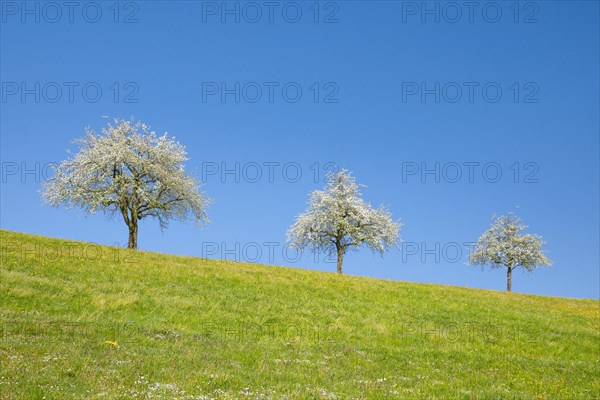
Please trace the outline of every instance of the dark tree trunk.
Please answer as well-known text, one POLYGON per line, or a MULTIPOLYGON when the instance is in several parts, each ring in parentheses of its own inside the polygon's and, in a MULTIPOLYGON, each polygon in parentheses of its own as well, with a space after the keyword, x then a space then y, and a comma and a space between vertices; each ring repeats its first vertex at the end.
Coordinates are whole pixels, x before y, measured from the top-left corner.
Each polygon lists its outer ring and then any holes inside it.
POLYGON ((133 249, 133 250, 137 249, 137 243, 138 229, 137 224, 138 223, 134 224, 133 223, 129 225, 129 234, 128 245, 128 249, 133 249))
POLYGON ((507 291, 510 292, 512 291, 512 267, 509 266, 507 270, 507 291))
POLYGON ((337 272, 338 274, 342 274, 342 269, 344 252, 342 247, 338 245, 337 248, 337 272))

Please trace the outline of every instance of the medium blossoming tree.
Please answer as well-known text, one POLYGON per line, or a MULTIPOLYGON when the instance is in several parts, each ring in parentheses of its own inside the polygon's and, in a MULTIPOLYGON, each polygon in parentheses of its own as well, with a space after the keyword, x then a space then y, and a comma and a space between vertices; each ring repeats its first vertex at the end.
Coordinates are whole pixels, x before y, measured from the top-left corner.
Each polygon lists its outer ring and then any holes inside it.
POLYGON ((137 249, 138 224, 143 218, 153 217, 158 219, 161 229, 166 228, 170 219, 186 220, 192 217, 198 224, 208 222, 206 208, 210 201, 199 189, 199 185, 195 178, 185 172, 183 163, 187 160, 185 147, 165 133, 160 137, 145 124, 131 120, 115 119, 113 124, 109 123, 99 134, 87 128, 85 136, 76 141, 80 147, 78 153, 58 165, 55 169, 55 176, 45 183, 42 194, 43 198, 53 206, 65 205, 69 207, 78 207, 91 214, 102 211, 112 216, 116 213, 121 215, 129 230, 128 249, 137 249))
POLYGON ((522 223, 519 217, 511 213, 506 215, 493 217, 493 223, 488 230, 484 232, 475 245, 474 251, 470 255, 470 265, 488 265, 492 268, 507 268, 507 291, 512 291, 512 271, 516 268, 520 267, 530 271, 539 266, 551 266, 551 261, 542 253, 542 247, 545 242, 542 237, 538 235, 520 233, 528 227, 522 223))
POLYGON ((324 191, 317 190, 311 193, 308 204, 308 209, 302 214, 298 216, 295 222, 288 231, 288 240, 292 246, 301 249, 308 247, 314 251, 323 251, 331 255, 337 255, 337 272, 341 274, 342 270, 344 254, 351 248, 360 248, 363 244, 373 251, 382 254, 391 246, 396 246, 399 238, 400 223, 392 221, 391 214, 382 206, 376 210, 363 200, 358 185, 349 171, 342 170, 336 173, 330 173, 327 177, 327 185, 324 191))

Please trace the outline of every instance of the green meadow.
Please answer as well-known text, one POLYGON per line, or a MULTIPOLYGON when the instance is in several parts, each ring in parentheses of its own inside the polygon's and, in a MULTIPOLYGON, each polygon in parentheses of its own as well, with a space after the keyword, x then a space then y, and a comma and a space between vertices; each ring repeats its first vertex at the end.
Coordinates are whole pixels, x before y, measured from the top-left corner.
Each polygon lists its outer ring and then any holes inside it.
POLYGON ((9 399, 495 399, 600 399, 600 301, 537 296, 446 286, 398 282, 279 267, 140 252, 0 230, 0 399, 9 399))

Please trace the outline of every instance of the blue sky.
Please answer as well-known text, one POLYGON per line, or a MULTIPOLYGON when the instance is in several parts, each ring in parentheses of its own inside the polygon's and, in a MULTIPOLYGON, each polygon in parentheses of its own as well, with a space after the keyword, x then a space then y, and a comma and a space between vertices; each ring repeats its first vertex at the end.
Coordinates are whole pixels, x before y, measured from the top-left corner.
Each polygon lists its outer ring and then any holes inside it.
POLYGON ((43 205, 38 192, 48 174, 47 164, 63 160, 87 125, 99 131, 107 122, 104 116, 142 119, 160 133, 167 131, 188 147, 190 171, 205 182, 204 191, 215 201, 208 211, 212 222, 203 230, 176 221, 162 233, 156 221, 145 221, 140 228, 140 248, 157 252, 255 261, 334 272, 333 260, 287 252, 284 235, 296 216, 304 210, 309 192, 323 186, 323 176, 335 163, 352 171, 364 188, 364 198, 375 205, 385 204, 402 223, 403 251, 392 250, 382 258, 364 249, 345 256, 345 273, 390 279, 505 290, 505 270, 490 271, 465 265, 469 245, 488 227, 492 214, 513 211, 547 241, 546 250, 555 266, 513 275, 513 291, 546 295, 599 298, 599 264, 599 2, 481 2, 470 11, 462 2, 280 2, 271 9, 263 3, 213 2, 81 2, 71 10, 59 2, 1 2, 1 145, 2 173, 0 226, 5 229, 99 243, 126 245, 127 231, 124 222, 43 205))

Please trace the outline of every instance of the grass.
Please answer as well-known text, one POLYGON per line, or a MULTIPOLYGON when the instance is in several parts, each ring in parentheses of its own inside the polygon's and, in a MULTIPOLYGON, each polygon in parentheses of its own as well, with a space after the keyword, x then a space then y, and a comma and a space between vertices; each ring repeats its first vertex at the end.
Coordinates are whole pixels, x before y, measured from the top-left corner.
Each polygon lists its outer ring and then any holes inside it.
POLYGON ((600 398, 600 302, 381 280, 294 269, 129 251, 0 230, 0 399, 152 399, 269 399, 380 399, 389 398, 410 399, 589 399, 600 398))

